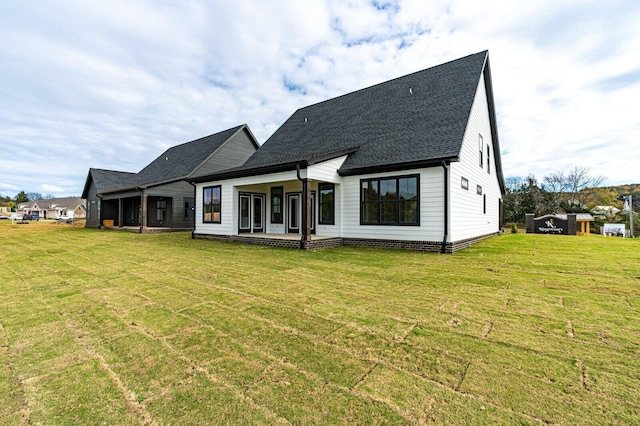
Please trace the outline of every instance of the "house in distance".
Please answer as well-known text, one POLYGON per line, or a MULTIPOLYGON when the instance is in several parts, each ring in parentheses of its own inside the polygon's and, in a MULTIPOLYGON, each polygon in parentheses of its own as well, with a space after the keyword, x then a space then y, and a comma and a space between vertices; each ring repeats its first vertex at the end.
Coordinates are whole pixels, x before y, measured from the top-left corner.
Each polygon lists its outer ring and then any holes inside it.
POLYGON ((501 162, 488 52, 484 51, 299 109, 257 150, 240 166, 188 179, 195 185, 196 220, 193 237, 312 249, 342 244, 402 248, 451 253, 501 231, 502 198, 505 191, 501 162))
POLYGON ((87 202, 86 227, 108 227, 127 228, 141 232, 151 232, 159 230, 193 230, 195 215, 194 187, 186 180, 200 174, 211 174, 227 168, 238 166, 244 163, 259 146, 255 138, 247 125, 241 125, 224 131, 170 148, 137 173, 132 173, 92 168, 88 172, 82 196, 87 202))

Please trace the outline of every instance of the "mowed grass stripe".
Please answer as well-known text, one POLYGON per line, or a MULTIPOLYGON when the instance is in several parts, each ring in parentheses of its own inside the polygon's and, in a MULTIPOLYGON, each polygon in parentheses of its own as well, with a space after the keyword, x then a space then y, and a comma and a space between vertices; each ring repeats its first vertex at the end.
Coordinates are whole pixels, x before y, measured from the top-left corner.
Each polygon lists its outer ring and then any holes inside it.
POLYGON ((189 239, 189 234, 140 235, 37 224, 22 227, 0 224, 0 243, 11 241, 12 250, 0 252, 0 268, 12 281, 1 286, 0 303, 9 369, 0 378, 10 395, 0 412, 2 423, 104 423, 399 423, 532 423, 629 424, 638 418, 640 303, 639 241, 613 239, 511 235, 492 238, 452 256, 349 247, 317 252, 304 252, 189 239), (70 388, 71 406, 52 394, 46 384, 50 376, 58 389, 70 388), (96 391, 106 394, 105 407, 78 392, 90 391, 94 381, 96 391))

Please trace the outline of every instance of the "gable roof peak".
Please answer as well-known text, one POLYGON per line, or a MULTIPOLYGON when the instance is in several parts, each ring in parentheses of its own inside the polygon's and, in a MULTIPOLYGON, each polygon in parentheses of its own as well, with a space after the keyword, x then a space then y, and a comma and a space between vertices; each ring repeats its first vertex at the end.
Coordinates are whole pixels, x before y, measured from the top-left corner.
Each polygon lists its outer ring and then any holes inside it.
POLYGON ((445 159, 456 161, 459 155, 473 101, 487 61, 488 51, 483 51, 392 79, 298 109, 276 131, 245 163, 241 168, 248 169, 303 162, 335 152, 356 148, 342 165, 341 173, 354 173, 368 168, 419 162, 430 162, 445 159))

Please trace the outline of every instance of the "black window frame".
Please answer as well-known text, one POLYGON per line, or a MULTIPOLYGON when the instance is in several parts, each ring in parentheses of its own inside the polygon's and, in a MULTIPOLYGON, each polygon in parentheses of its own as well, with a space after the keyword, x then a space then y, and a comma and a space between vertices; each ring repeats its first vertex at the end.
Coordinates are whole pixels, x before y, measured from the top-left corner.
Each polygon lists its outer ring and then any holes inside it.
POLYGON ((483 194, 483 214, 486 214, 487 212, 487 199, 486 194, 483 194))
POLYGON ((275 186, 275 187, 271 187, 271 191, 270 195, 271 199, 270 208, 271 213, 270 216, 270 224, 284 224, 284 186, 275 186), (274 207, 275 203, 274 202, 275 199, 279 199, 279 212, 275 212, 274 207), (279 214, 279 220, 274 214, 279 214), (275 193, 278 191, 280 192, 279 196, 275 193))
POLYGON ((220 224, 222 221, 221 209, 222 203, 221 199, 222 195, 221 190, 221 185, 215 185, 211 186, 203 187, 203 212, 202 210, 203 216, 202 217, 203 223, 207 223, 220 224), (207 189, 211 191, 211 199, 209 203, 205 203, 206 197, 206 193, 207 189), (218 192, 218 203, 214 203, 215 198, 214 196, 214 192, 217 188, 218 192), (213 206, 218 206, 217 212, 219 213, 218 220, 215 219, 215 215, 216 211, 213 206), (208 213, 210 213, 212 219, 208 220, 206 219, 208 213), (207 207, 211 208, 210 212, 207 212, 207 207))
POLYGON ((482 195, 483 193, 483 189, 481 185, 477 185, 476 192, 478 195, 482 195))
POLYGON ((479 134, 479 166, 480 168, 484 168, 484 162, 483 164, 484 154, 484 145, 483 138, 481 134, 479 134))
POLYGON ((469 182, 467 178, 463 177, 461 177, 461 188, 468 191, 469 189, 469 182))
POLYGON ((487 173, 489 174, 491 173, 491 169, 490 165, 491 163, 490 159, 491 157, 490 152, 491 154, 490 146, 488 143, 486 146, 486 153, 487 157, 486 159, 487 173))
POLYGON ((420 174, 412 174, 410 175, 404 175, 383 177, 369 178, 360 180, 360 225, 393 226, 420 226, 420 174), (415 179, 415 187, 416 189, 415 200, 402 200, 399 187, 401 179, 415 179), (395 180, 396 194, 395 200, 382 200, 380 193, 381 182, 395 180), (415 221, 411 222, 401 222, 402 203, 415 203, 415 221), (384 212, 383 205, 395 203, 395 221, 384 221, 382 216, 384 212), (374 182, 376 183, 377 200, 366 200, 364 186, 365 182, 369 185, 374 182), (367 206, 375 206, 377 221, 366 221, 366 214, 367 206))
POLYGON ((317 196, 318 200, 318 224, 327 225, 335 225, 335 184, 326 182, 318 183, 318 192, 317 196), (323 191, 331 191, 332 196, 330 202, 324 202, 323 195, 323 191), (329 208, 330 216, 330 220, 324 220, 323 210, 325 206, 329 208))

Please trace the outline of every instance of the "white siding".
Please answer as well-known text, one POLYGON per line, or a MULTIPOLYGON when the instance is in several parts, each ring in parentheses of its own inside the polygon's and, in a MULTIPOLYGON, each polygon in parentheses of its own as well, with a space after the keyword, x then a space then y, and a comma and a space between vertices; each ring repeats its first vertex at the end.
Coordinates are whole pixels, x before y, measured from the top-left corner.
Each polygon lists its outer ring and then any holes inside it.
POLYGON ((347 157, 346 155, 340 157, 322 162, 308 167, 307 171, 308 177, 312 179, 326 182, 337 183, 341 182, 341 177, 339 176, 338 171, 347 157))
POLYGON ((499 202, 501 195, 496 172, 495 155, 490 124, 487 99, 484 78, 481 77, 473 104, 460 155, 460 162, 451 164, 450 171, 450 241, 458 241, 494 233, 499 230, 499 202), (479 166, 479 134, 483 140, 483 167, 479 166), (461 188, 461 177, 467 178, 469 185, 468 191, 461 188), (487 172, 487 143, 490 148, 490 173, 487 172), (477 185, 482 187, 483 195, 477 195, 477 185), (483 199, 486 195, 486 213, 483 213, 483 199))
MULTIPOLYGON (((281 234, 286 233, 286 194, 291 193, 302 193, 302 184, 297 178, 296 171, 291 171, 233 179, 223 181, 202 183, 196 185, 196 221, 195 232, 204 234, 233 235, 238 234, 238 205, 240 192, 265 194, 266 208, 265 217, 266 233, 281 234), (221 185, 222 207, 221 218, 222 224, 203 223, 202 210, 202 201, 203 187, 221 185), (284 191, 283 203, 285 208, 285 216, 284 223, 280 224, 271 223, 271 187, 282 186, 284 191)), ((310 190, 316 192, 316 199, 313 207, 316 213, 316 234, 323 236, 340 236, 340 222, 341 208, 340 199, 341 185, 334 180, 336 193, 335 220, 335 225, 317 225, 318 211, 318 180, 312 180, 310 184, 310 190)), ((322 176, 329 177, 334 173, 337 177, 337 167, 332 173, 330 168, 338 166, 344 161, 344 157, 315 165, 313 172, 316 179, 322 176)), ((303 179, 312 172, 302 169, 300 174, 303 179)))
POLYGON ((441 241, 444 235, 443 231, 444 179, 443 175, 444 171, 441 167, 433 168, 356 176, 343 177, 342 192, 342 204, 343 208, 342 223, 342 237, 347 238, 365 238, 418 241, 441 241), (420 226, 414 226, 360 225, 360 179, 418 174, 420 183, 420 226))

